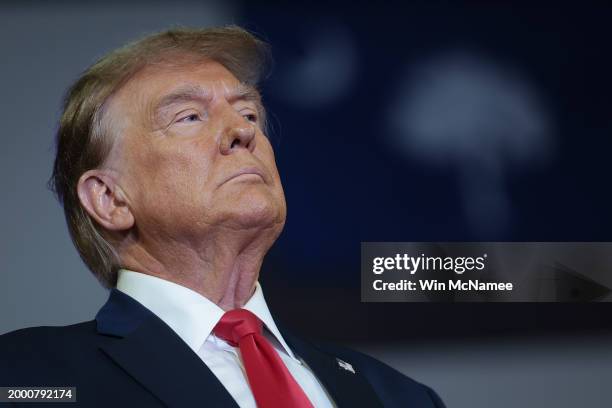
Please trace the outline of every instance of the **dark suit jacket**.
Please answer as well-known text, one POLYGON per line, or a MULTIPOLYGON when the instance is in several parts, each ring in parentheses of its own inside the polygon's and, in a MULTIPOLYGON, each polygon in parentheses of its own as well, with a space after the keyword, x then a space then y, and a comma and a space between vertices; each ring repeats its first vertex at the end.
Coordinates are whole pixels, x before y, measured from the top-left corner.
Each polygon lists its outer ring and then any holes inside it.
MULTIPOLYGON (((20 330, 0 336, 0 386, 76 386, 77 405, 96 407, 237 407, 235 401, 204 363, 163 321, 135 300, 117 290, 112 290, 109 298, 94 320, 65 327, 39 327, 20 330)), ((351 350, 309 343, 281 329, 283 336, 293 351, 305 361, 325 387, 338 407, 398 407, 439 408, 445 406, 431 389, 408 378, 386 365, 370 357, 351 350), (337 359, 350 363, 355 373, 341 367, 337 359)), ((56 404, 44 403, 45 408, 56 404)), ((65 408, 74 404, 60 404, 65 408)), ((24 403, 29 408, 33 403, 24 403)))

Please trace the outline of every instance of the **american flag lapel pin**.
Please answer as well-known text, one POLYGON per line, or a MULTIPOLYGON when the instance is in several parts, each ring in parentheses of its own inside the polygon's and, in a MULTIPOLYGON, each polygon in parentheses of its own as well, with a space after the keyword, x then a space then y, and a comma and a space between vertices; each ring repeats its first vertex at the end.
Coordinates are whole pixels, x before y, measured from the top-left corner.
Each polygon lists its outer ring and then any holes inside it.
POLYGON ((355 374, 355 371, 352 365, 338 358, 335 360, 337 360, 339 367, 352 373, 355 374))

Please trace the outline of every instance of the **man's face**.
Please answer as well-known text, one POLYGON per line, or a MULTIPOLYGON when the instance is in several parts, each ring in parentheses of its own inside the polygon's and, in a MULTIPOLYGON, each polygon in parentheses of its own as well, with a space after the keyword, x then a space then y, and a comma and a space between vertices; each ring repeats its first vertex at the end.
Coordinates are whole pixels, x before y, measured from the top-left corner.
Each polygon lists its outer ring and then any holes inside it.
POLYGON ((112 99, 108 113, 112 120, 112 126, 119 134, 106 166, 117 171, 118 183, 127 197, 127 202, 134 216, 137 230, 145 238, 197 241, 202 233, 215 226, 235 230, 268 228, 275 237, 282 229, 286 214, 285 200, 271 145, 261 129, 258 105, 252 90, 240 83, 227 69, 217 62, 207 61, 180 67, 158 67, 145 69, 127 83, 112 99))

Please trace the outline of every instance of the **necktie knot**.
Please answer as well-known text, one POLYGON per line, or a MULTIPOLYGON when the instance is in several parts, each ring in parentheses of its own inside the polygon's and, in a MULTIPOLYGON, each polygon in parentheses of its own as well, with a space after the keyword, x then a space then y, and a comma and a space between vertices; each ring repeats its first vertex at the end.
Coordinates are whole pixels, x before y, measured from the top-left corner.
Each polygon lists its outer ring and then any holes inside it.
POLYGON ((213 330, 213 333, 218 337, 224 340, 234 347, 239 345, 241 340, 247 336, 257 334, 261 335, 262 331, 262 323, 256 315, 245 309, 235 309, 226 312, 222 317, 213 330))

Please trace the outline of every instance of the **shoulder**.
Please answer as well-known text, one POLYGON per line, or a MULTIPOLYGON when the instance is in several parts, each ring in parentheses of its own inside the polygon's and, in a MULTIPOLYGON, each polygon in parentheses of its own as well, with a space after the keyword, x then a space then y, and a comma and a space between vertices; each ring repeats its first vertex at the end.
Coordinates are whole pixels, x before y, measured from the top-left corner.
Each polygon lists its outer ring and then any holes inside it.
POLYGON ((335 344, 310 340, 283 327, 283 335, 292 347, 297 347, 296 351, 313 349, 326 356, 332 361, 336 360, 338 365, 344 362, 350 364, 355 372, 363 377, 372 388, 385 407, 392 407, 445 408, 444 404, 436 392, 429 387, 412 379, 386 364, 364 353, 335 344))
POLYGON ((444 405, 437 393, 427 386, 416 381, 384 363, 368 355, 355 350, 333 344, 325 343, 317 343, 313 345, 322 351, 342 360, 352 365, 354 369, 366 378, 372 387, 383 401, 385 406, 405 406, 406 402, 410 401, 410 406, 421 407, 430 407, 443 408, 444 405))
POLYGON ((43 348, 47 345, 54 345, 64 343, 73 343, 78 342, 84 337, 95 334, 95 321, 93 320, 66 326, 43 326, 26 328, 13 331, 0 336, 0 353, 13 352, 18 352, 22 350, 31 350, 34 345, 38 348, 43 348))
POLYGON ((89 348, 95 347, 95 321, 89 321, 68 326, 56 327, 46 326, 34 327, 17 330, 0 336, 0 361, 2 362, 0 370, 0 380, 12 379, 36 372, 42 375, 56 372, 59 368, 70 366, 87 354, 89 348))

